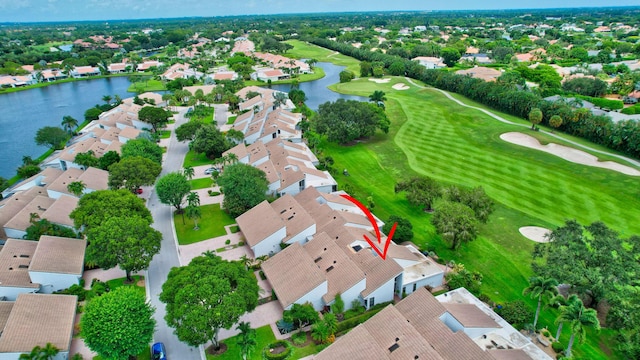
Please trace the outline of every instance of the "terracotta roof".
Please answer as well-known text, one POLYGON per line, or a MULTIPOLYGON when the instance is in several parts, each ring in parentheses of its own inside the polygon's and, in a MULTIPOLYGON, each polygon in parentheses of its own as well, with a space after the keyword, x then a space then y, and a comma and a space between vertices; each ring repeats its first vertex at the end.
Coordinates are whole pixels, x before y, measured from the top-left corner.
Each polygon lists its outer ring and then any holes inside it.
POLYGON ((456 71, 456 74, 466 75, 470 75, 472 77, 482 79, 486 81, 493 81, 503 73, 498 70, 490 68, 477 66, 472 68, 464 70, 460 70, 456 71))
POLYGON ((73 182, 78 181, 78 177, 83 173, 83 169, 73 168, 73 167, 67 169, 64 173, 48 186, 48 190, 54 191, 66 194, 70 194, 67 188, 68 185, 73 182))
MULTIPOLYGON (((358 252, 350 254, 351 258, 356 264, 366 275, 366 288, 361 293, 364 298, 368 297, 373 292, 378 289, 387 282, 393 279, 403 272, 403 268, 394 261, 384 261, 376 254, 375 256, 373 250, 366 248, 358 252)), ((369 234, 369 238, 375 238, 375 235, 369 234)))
POLYGON ((46 219, 53 223, 64 225, 70 228, 74 226, 73 220, 69 217, 70 213, 76 208, 79 201, 79 198, 72 196, 62 196, 53 202, 41 216, 41 217, 46 219))
POLYGON ((248 154, 246 145, 243 143, 239 143, 239 144, 228 150, 224 152, 223 151, 223 156, 232 153, 236 155, 238 159, 240 159, 244 158, 248 154))
POLYGON ((0 329, 4 329, 5 326, 10 314, 13 307, 14 303, 13 301, 0 301, 0 329))
POLYGON ((285 224, 282 220, 277 212, 273 209, 269 203, 265 200, 248 211, 236 218, 238 225, 246 239, 250 247, 253 247, 266 238, 281 229, 284 228, 285 224))
POLYGON ((314 289, 326 282, 324 270, 319 269, 312 258, 303 248, 299 243, 294 243, 275 255, 262 264, 262 268, 278 297, 278 300, 284 308, 289 306, 314 289))
POLYGON ((20 294, 15 302, 0 338, 0 353, 21 352, 29 353, 35 346, 44 347, 49 342, 61 351, 65 352, 69 350, 76 310, 77 297, 70 295, 24 294, 20 294))
POLYGON ((21 210, 37 196, 46 196, 47 194, 45 189, 37 186, 15 194, 6 199, 0 201, 0 223, 0 238, 6 239, 6 235, 3 227, 21 210))
POLYGON ((84 266, 84 259, 87 240, 42 235, 40 238, 29 269, 31 271, 82 275, 84 266))
POLYGON ((121 130, 119 136, 128 139, 135 139, 140 135, 141 131, 132 127, 125 127, 125 128, 121 130))
POLYGON ((268 183, 271 184, 278 182, 280 179, 277 171, 273 164, 270 160, 267 160, 259 165, 255 166, 255 167, 265 172, 268 183))
POLYGON ((21 287, 39 289, 41 285, 32 283, 28 271, 29 265, 33 258, 38 242, 34 241, 26 240, 8 239, 3 247, 0 251, 0 286, 5 287, 21 287))
POLYGON ((524 351, 520 349, 491 349, 486 351, 496 360, 531 360, 531 357, 524 351))
POLYGON ((500 328, 500 326, 492 319, 475 305, 471 304, 443 303, 444 306, 448 312, 466 328, 500 328))
POLYGON ((25 231, 31 225, 30 218, 30 213, 36 213, 42 218, 44 213, 56 200, 49 198, 45 196, 37 196, 27 204, 12 217, 3 227, 8 228, 25 231))

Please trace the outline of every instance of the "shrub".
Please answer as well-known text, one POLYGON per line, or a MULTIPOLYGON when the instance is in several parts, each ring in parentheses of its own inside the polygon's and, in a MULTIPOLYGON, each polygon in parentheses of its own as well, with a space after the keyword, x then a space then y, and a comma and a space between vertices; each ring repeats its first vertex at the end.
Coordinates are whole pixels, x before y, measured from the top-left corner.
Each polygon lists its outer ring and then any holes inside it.
POLYGON ((552 349, 558 354, 562 353, 565 349, 564 345, 561 342, 557 341, 551 344, 552 349))
POLYGON ((231 239, 227 239, 225 242, 225 245, 229 245, 231 241, 229 240, 231 239))
POLYGON ((305 332, 298 332, 294 334, 293 334, 291 338, 292 343, 296 345, 300 345, 304 344, 307 340, 307 333, 305 332))
POLYGON ((261 269, 259 272, 259 275, 262 280, 266 280, 266 277, 263 271, 261 269))
POLYGON ((61 294, 74 295, 78 296, 78 301, 83 301, 86 299, 87 295, 87 290, 86 290, 82 287, 76 284, 75 284, 70 287, 66 289, 56 292, 56 294, 61 294))
POLYGON ((546 329, 542 329, 541 334, 546 337, 547 337, 547 338, 551 336, 550 332, 546 329))
POLYGON ((517 301, 508 302, 500 309, 498 309, 498 313, 503 319, 511 324, 518 329, 522 329, 525 323, 533 317, 533 313, 524 301, 520 300, 515 300, 517 301))
POLYGON ((244 246, 245 244, 245 242, 244 241, 240 241, 238 244, 238 246, 244 246))
POLYGON ((282 360, 287 358, 291 353, 292 349, 288 342, 283 340, 280 340, 270 344, 264 348, 263 353, 264 358, 270 360, 282 360), (271 351, 276 348, 282 346, 286 349, 282 352, 277 354, 272 353, 271 351))

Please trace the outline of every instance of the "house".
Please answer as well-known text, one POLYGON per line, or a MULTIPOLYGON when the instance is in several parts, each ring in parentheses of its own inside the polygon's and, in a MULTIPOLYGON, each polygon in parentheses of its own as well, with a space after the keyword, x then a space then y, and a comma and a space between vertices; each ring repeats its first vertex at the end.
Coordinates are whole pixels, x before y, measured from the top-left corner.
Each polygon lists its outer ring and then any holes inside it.
POLYGON ((474 302, 460 302, 461 294, 474 296, 463 288, 435 297, 427 290, 422 288, 394 305, 389 305, 368 320, 337 339, 334 343, 316 355, 315 360, 351 359, 353 360, 378 359, 495 360, 509 359, 514 360, 548 360, 552 359, 480 301, 474 302))
POLYGON ((14 194, 17 193, 28 190, 36 186, 41 187, 45 187, 50 184, 58 178, 65 171, 55 168, 45 168, 44 170, 37 174, 16 184, 9 188, 5 189, 2 193, 2 198, 5 199, 14 194))
POLYGON ((35 346, 45 347, 48 342, 61 351, 52 359, 57 360, 64 360, 68 358, 70 349, 77 304, 77 296, 71 295, 25 294, 20 294, 15 301, 6 301, 0 302, 0 325, 2 329, 0 337, 0 360, 18 360, 21 354, 29 354, 35 346))
POLYGON ((252 80, 259 80, 264 82, 284 80, 290 78, 290 74, 285 74, 282 70, 278 69, 264 68, 266 69, 261 69, 251 75, 252 80))
POLYGON ((212 79, 217 82, 225 80, 235 80, 239 78, 238 74, 234 71, 219 71, 215 73, 214 72, 212 79))
POLYGON ((98 67, 86 66, 76 66, 70 73, 72 77, 77 78, 100 75, 100 70, 98 67))
POLYGON ((83 273, 86 244, 86 240, 42 235, 38 241, 26 240, 8 239, 0 252, 0 298, 14 301, 21 293, 44 293, 48 294, 68 288, 73 285, 79 283, 83 273))
POLYGON ((470 77, 481 79, 487 81, 495 81, 498 77, 502 75, 502 71, 491 68, 476 66, 469 69, 456 71, 456 74, 465 75, 472 76, 470 77))
POLYGON ((86 194, 95 191, 108 189, 108 181, 109 175, 108 171, 92 167, 89 167, 85 170, 70 168, 68 169, 47 187, 47 193, 50 198, 57 199, 64 195, 67 196, 77 196, 68 190, 68 185, 73 182, 82 182, 85 187, 83 194, 86 194))
MULTIPOLYGON (((3 226, 4 232, 8 238, 16 238, 21 239, 27 234, 26 229, 31 226, 35 216, 38 219, 46 219, 53 223, 73 229, 73 220, 69 218, 69 214, 77 207, 78 198, 67 196, 63 196, 57 199, 48 198, 45 193, 42 195, 37 195, 21 208, 16 208, 17 212, 12 214, 13 215, 10 219, 0 226, 3 226)), ((36 190, 35 188, 20 195, 27 197, 31 191, 36 190)))
POLYGON ((434 69, 443 68, 447 66, 443 63, 443 58, 429 57, 416 57, 411 60, 416 61, 417 61, 423 66, 428 69, 434 69))
POLYGON ((136 70, 139 71, 146 71, 150 69, 152 67, 159 67, 163 65, 163 63, 158 61, 152 60, 148 60, 150 61, 145 61, 142 63, 137 65, 136 70))
POLYGON ((127 69, 130 65, 125 62, 120 62, 122 63, 112 63, 107 66, 107 70, 110 74, 123 73, 127 72, 127 69))

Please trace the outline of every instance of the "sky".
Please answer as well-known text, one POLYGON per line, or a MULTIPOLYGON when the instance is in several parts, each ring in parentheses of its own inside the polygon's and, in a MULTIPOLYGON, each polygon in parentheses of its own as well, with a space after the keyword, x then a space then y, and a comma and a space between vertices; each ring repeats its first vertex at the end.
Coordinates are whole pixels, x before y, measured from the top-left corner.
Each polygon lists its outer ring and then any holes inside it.
POLYGON ((85 20, 111 20, 153 18, 206 17, 214 16, 301 13, 380 11, 409 10, 458 10, 524 8, 522 9, 565 7, 640 6, 640 0, 524 0, 516 1, 494 0, 451 0, 447 1, 425 0, 245 0, 238 1, 228 0, 0 0, 0 22, 80 21, 85 20))

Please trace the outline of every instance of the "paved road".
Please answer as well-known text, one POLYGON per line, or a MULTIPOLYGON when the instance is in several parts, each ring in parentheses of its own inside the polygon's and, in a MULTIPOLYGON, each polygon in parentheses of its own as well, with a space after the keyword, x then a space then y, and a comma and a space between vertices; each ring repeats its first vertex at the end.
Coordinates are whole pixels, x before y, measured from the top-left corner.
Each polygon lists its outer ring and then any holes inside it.
POLYGON ((228 110, 229 106, 228 104, 214 104, 214 120, 216 121, 218 128, 226 124, 227 120, 228 119, 226 114, 228 110))
MULTIPOLYGON (((173 207, 162 204, 153 190, 147 203, 154 220, 153 227, 163 233, 163 238, 160 253, 154 256, 147 272, 148 289, 151 305, 156 308, 155 318, 157 323, 154 341, 164 343, 167 350, 167 358, 185 360, 200 360, 205 358, 201 348, 191 347, 181 342, 173 333, 173 328, 168 327, 164 319, 166 311, 163 303, 159 301, 158 297, 161 292, 162 284, 166 281, 168 273, 172 267, 180 266, 176 241, 172 220, 173 207)), ((161 176, 181 169, 183 160, 188 150, 188 144, 178 142, 173 131, 171 137, 161 176)), ((179 108, 179 114, 175 116, 176 120, 176 127, 185 122, 184 114, 188 108, 179 108)))

